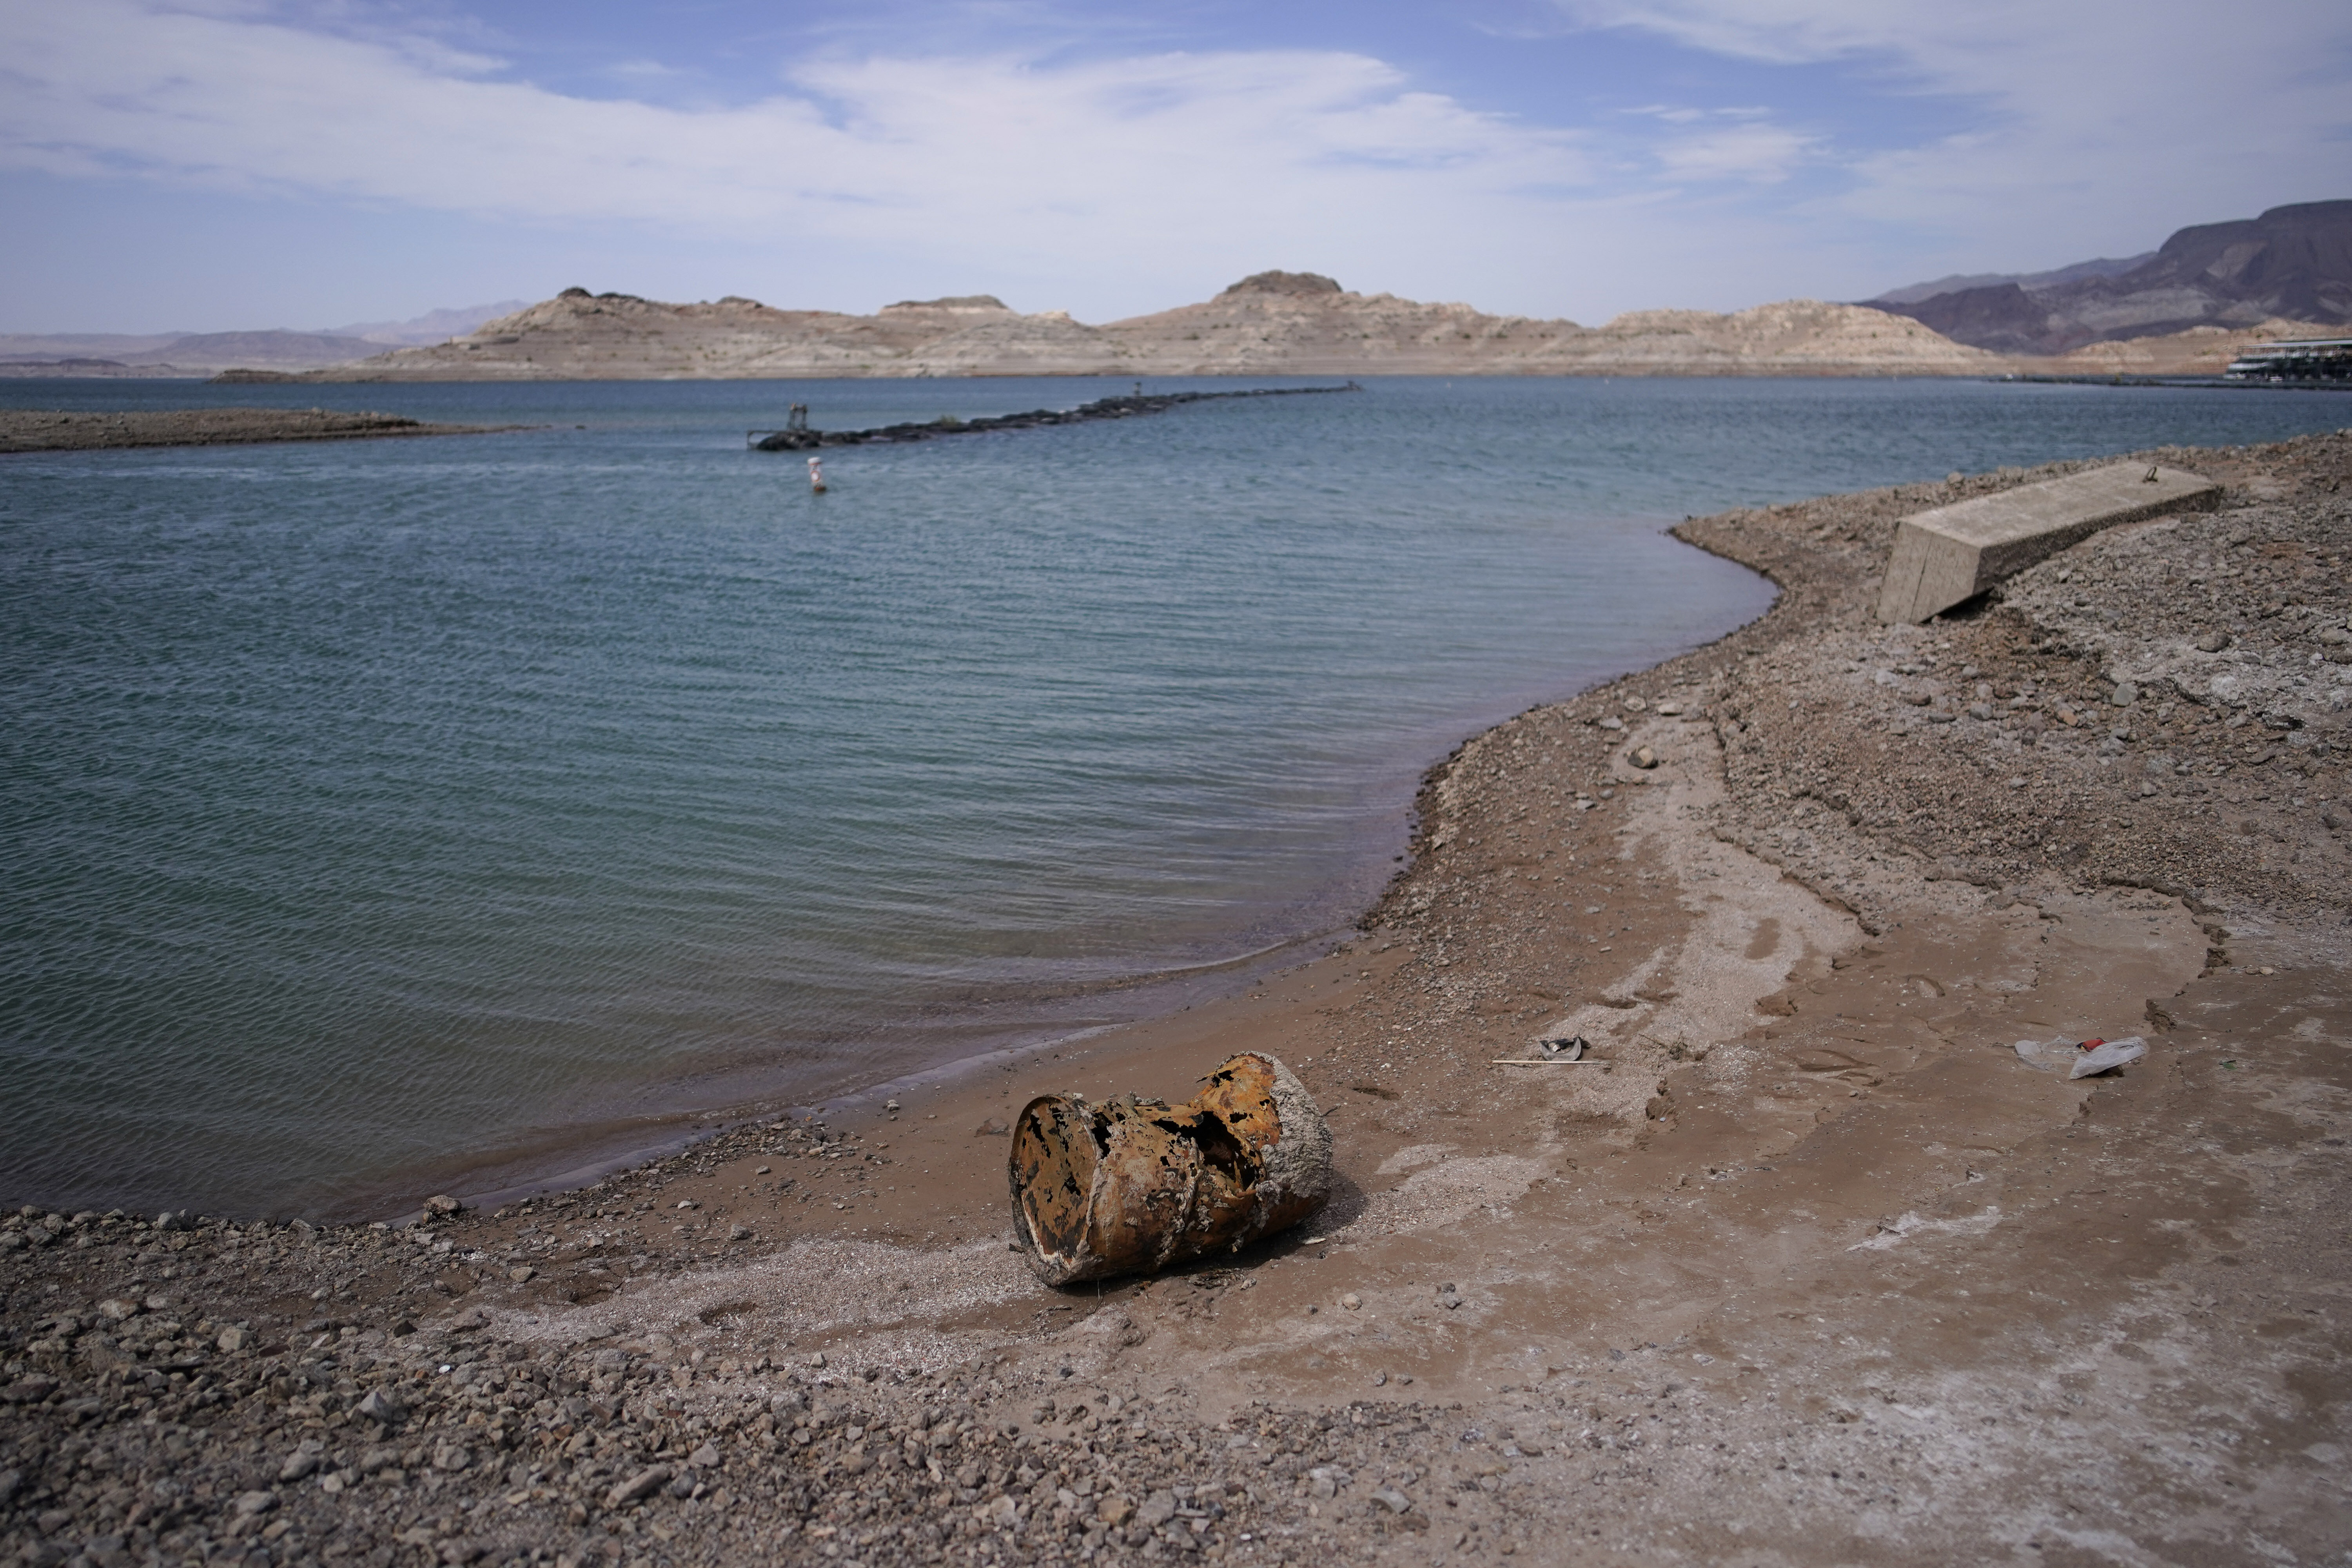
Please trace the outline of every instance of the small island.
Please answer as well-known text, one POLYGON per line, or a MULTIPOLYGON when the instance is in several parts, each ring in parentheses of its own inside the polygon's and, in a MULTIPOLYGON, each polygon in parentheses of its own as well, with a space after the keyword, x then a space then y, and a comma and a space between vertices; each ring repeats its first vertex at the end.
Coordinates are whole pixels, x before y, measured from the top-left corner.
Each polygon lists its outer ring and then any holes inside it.
POLYGON ((116 412, 68 412, 51 410, 0 410, 0 453, 177 446, 199 446, 478 434, 516 427, 430 423, 391 414, 310 409, 224 408, 116 412))

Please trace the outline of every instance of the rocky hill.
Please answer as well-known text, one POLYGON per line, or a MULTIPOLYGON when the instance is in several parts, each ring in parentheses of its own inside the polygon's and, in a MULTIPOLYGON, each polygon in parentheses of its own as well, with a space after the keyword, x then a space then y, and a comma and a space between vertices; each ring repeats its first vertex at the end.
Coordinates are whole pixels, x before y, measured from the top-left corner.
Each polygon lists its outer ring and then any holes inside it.
POLYGON ((1952 342, 1915 321, 1870 308, 1809 301, 1789 301, 1727 315, 1680 310, 1633 312, 1592 329, 1567 321, 1488 315, 1465 304, 1433 304, 1349 291, 1315 273, 1265 272, 1244 279, 1204 302, 1096 327, 1057 310, 1023 315, 986 294, 891 304, 871 316, 779 310, 740 296, 690 305, 574 289, 443 344, 402 350, 318 374, 328 380, 683 379, 1008 374, 1981 374, 2001 368, 1990 354, 1952 342))
POLYGON ((2201 328, 2246 329, 2279 319, 2338 330, 2352 322, 2352 200, 2273 207, 2253 219, 2179 229, 2151 257, 2120 273, 2084 272, 2103 263, 2029 278, 1952 289, 1923 298, 1885 297, 1871 302, 1876 308, 1912 318, 1957 342, 2001 353, 2055 356, 2094 343, 2170 335, 2201 328))

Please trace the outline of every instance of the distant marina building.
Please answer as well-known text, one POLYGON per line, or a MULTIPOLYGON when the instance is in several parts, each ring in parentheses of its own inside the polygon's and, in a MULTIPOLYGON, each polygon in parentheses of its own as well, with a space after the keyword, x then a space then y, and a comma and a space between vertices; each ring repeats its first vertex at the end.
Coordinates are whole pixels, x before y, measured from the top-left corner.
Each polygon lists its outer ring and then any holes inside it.
POLYGON ((2352 383, 2352 338, 2284 341, 2256 345, 2231 363, 2223 374, 2227 381, 2352 383))

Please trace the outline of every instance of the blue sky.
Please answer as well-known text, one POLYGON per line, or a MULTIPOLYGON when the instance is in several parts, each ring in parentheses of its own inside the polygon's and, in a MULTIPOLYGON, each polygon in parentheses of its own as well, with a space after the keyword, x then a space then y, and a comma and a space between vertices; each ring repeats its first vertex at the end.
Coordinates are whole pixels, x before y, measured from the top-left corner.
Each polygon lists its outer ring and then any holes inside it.
POLYGON ((0 0, 0 331, 156 331, 327 325, 584 286, 677 300, 746 294, 780 306, 866 310, 897 299, 979 291, 1097 321, 1192 301, 1264 267, 1323 270, 1350 288, 1596 323, 1628 309, 1739 307, 1795 296, 1848 300, 1948 271, 2028 270, 2150 248, 2174 227, 2352 194, 2352 8, 2337 4, 2154 0, 1479 0, 1443 6, 1385 0, 1062 5, 1040 1, 620 5, 607 0, 0 0))

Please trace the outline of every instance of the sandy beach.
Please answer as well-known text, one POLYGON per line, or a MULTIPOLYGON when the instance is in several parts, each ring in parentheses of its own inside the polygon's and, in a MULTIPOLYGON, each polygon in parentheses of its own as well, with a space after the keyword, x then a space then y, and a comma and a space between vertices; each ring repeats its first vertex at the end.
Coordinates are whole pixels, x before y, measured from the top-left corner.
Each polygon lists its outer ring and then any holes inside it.
POLYGON ((2222 509, 2100 533, 1927 626, 1884 626, 1872 610, 1897 517, 2090 465, 2004 471, 1686 521, 1681 537, 1770 575, 1783 594, 1769 616, 1715 645, 1486 731, 1430 773, 1411 862, 1339 950, 1236 995, 821 1117, 741 1124, 657 1164, 483 1212, 467 1196, 368 1226, 12 1210, 0 1232, 0 1545, 26 1563, 2262 1563, 2333 1559, 2348 1542, 2346 1124, 2352 1121, 2352 835, 2351 431, 2260 447, 2132 454, 2221 481, 2222 509), (1337 1136, 1339 1195, 1310 1224, 1211 1267, 1059 1292, 1037 1284, 1005 1241, 1007 1124, 1034 1093, 1184 1095, 1213 1064, 1244 1048, 1279 1056, 1316 1091, 1337 1136), (2069 1080, 2015 1043, 2140 1034, 2149 1054, 2115 1075, 2069 1080), (1581 1065, 1501 1066, 1568 1032, 1592 1042, 1581 1065))

